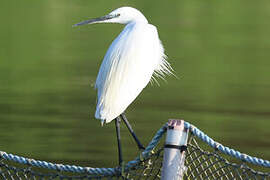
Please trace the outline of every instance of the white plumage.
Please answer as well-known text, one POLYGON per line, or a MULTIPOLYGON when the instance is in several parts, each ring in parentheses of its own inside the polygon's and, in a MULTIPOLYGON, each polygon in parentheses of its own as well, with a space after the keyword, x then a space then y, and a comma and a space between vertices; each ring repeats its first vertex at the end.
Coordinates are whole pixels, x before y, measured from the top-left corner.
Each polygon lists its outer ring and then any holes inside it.
POLYGON ((171 73, 171 68, 169 63, 164 59, 166 58, 163 47, 159 38, 156 27, 148 23, 148 22, 141 12, 131 7, 123 7, 113 11, 106 16, 77 24, 76 25, 98 23, 117 23, 126 24, 125 28, 111 44, 103 60, 96 80, 97 98, 97 104, 95 117, 103 122, 109 123, 110 122, 124 112, 127 107, 132 103, 139 94, 146 86, 154 75, 161 76, 171 73))

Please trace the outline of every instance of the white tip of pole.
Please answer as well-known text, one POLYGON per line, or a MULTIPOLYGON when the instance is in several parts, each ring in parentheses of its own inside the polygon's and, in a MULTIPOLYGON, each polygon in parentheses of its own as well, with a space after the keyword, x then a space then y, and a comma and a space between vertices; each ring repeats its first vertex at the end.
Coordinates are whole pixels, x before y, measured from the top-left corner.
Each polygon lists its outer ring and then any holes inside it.
POLYGON ((171 128, 181 130, 185 129, 184 128, 184 120, 173 119, 169 119, 168 121, 168 125, 169 129, 171 128))

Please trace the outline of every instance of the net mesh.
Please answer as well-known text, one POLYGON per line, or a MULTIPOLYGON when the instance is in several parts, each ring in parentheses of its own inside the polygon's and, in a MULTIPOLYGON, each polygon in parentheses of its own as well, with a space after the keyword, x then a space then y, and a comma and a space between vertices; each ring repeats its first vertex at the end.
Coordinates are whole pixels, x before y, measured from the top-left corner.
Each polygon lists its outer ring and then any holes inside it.
POLYGON ((234 159, 229 156, 219 152, 217 149, 206 147, 203 150, 200 146, 201 141, 197 139, 192 135, 189 140, 187 152, 186 157, 185 165, 187 168, 184 179, 201 180, 261 180, 266 180, 266 179, 270 180, 270 168, 256 167, 251 168, 248 164, 240 160, 234 159))
MULTIPOLYGON (((42 168, 7 160, 1 156, 0 163, 0 179, 7 180, 76 180, 113 179, 137 180, 142 179, 160 179, 161 175, 163 156, 163 151, 164 137, 159 142, 146 158, 142 159, 135 165, 130 167, 126 165, 121 168, 117 167, 111 169, 114 169, 116 173, 109 174, 101 173, 96 174, 87 172, 74 173, 57 170, 50 170, 46 168, 42 168)), ((218 150, 212 148, 191 134, 189 138, 186 154, 184 179, 187 180, 255 180, 270 180, 270 169, 259 166, 254 166, 245 162, 236 159, 222 153, 218 150)))
POLYGON ((140 179, 160 179, 161 175, 162 162, 163 158, 163 148, 159 148, 156 152, 152 151, 150 156, 146 159, 140 161, 140 163, 133 167, 125 169, 116 168, 119 172, 113 175, 99 174, 97 175, 85 173, 74 173, 59 171, 49 170, 41 168, 34 167, 27 165, 23 165, 2 159, 0 162, 0 179, 7 180, 66 180, 94 180, 99 179, 97 180, 106 179, 110 180, 119 179, 133 179, 131 180, 140 179))

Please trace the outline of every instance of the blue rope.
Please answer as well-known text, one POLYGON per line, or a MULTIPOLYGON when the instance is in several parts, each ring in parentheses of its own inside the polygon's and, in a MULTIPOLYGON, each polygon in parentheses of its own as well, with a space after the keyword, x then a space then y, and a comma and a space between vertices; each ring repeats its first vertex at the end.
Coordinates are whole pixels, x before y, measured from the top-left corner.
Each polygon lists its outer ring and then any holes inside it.
MULTIPOLYGON (((0 150, 0 160, 2 159, 1 158, 18 163, 32 166, 42 168, 53 170, 69 172, 78 173, 86 173, 90 175, 107 176, 117 176, 121 172, 121 168, 117 167, 118 168, 100 168, 84 167, 72 165, 67 165, 51 163, 49 162, 31 159, 11 154, 1 151, 0 150)), ((155 135, 149 144, 146 148, 142 153, 142 158, 146 158, 150 156, 152 151, 159 141, 162 136, 166 131, 166 125, 164 125, 155 135)), ((134 167, 140 163, 141 162, 140 157, 139 155, 135 160, 128 162, 125 166, 125 170, 134 167)))
POLYGON ((185 122, 185 127, 189 129, 194 135, 206 143, 213 148, 218 150, 223 153, 249 163, 256 165, 267 167, 269 168, 270 166, 270 161, 261 159, 256 157, 250 156, 246 154, 240 152, 223 145, 215 141, 203 132, 191 124, 187 122, 185 122))
POLYGON ((141 162, 141 158, 146 159, 150 156, 151 156, 152 152, 152 151, 156 146, 165 132, 166 132, 167 128, 167 124, 166 123, 163 127, 158 130, 156 134, 150 142, 144 151, 142 152, 141 157, 139 156, 134 160, 133 161, 129 161, 125 166, 125 171, 126 171, 131 168, 134 167, 135 167, 141 162))
MULTIPOLYGON (((15 155, 0 151, 0 159, 3 158, 3 159, 15 162, 22 164, 30 165, 35 167, 44 168, 52 170, 69 172, 78 173, 86 173, 90 175, 109 176, 113 176, 118 175, 121 170, 119 167, 115 168, 100 168, 84 167, 72 165, 67 165, 51 163, 49 162, 31 159, 15 155)), ((191 124, 185 121, 185 127, 189 129, 194 135, 206 143, 213 148, 218 150, 223 153, 241 160, 247 162, 257 165, 266 167, 270 167, 270 163, 268 160, 264 160, 259 158, 250 156, 225 146, 215 141, 200 130, 191 124)), ((151 141, 141 155, 142 159, 147 159, 151 155, 153 150, 159 142, 164 133, 166 132, 167 124, 166 124, 161 128, 159 129, 151 141)), ((125 166, 125 170, 135 167, 142 161, 139 155, 135 160, 128 162, 125 166)))
POLYGON ((7 152, 0 151, 0 157, 6 160, 12 161, 17 163, 29 165, 36 167, 49 169, 52 170, 64 171, 68 172, 79 173, 85 173, 95 175, 99 175, 112 176, 116 174, 116 168, 98 168, 84 167, 72 165, 68 165, 49 163, 51 162, 42 161, 26 158, 19 156, 11 154, 5 153, 7 152))

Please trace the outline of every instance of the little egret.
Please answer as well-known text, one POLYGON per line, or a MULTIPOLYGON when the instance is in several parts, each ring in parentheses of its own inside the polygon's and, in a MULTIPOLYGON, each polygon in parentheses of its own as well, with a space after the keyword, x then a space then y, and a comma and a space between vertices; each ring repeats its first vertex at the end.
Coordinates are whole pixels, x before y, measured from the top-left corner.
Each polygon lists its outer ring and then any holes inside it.
POLYGON ((97 90, 97 103, 95 117, 101 120, 102 124, 112 122, 110 121, 115 120, 118 146, 119 164, 121 165, 122 161, 122 154, 120 138, 120 121, 122 118, 140 149, 144 149, 143 145, 139 141, 132 129, 124 114, 124 112, 128 106, 132 103, 142 90, 144 89, 151 79, 155 80, 153 76, 160 77, 172 73, 172 69, 170 65, 166 60, 166 56, 164 53, 164 49, 158 35, 157 28, 153 25, 149 24, 144 15, 137 9, 130 7, 121 7, 102 17, 84 21, 74 25, 75 26, 98 23, 117 23, 126 25, 123 30, 111 44, 102 62, 96 81, 95 87, 97 90))

